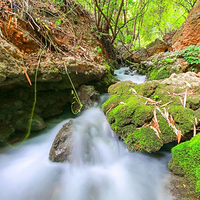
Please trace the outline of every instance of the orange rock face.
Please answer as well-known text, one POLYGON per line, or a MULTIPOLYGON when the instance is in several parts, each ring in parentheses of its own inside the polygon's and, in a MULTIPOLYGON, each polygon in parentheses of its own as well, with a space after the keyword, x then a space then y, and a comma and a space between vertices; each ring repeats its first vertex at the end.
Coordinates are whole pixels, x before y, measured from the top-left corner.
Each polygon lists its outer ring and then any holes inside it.
POLYGON ((173 50, 181 50, 188 46, 193 45, 195 45, 200 46, 200 0, 199 0, 196 5, 190 12, 186 20, 182 26, 176 33, 173 38, 172 42, 172 46, 173 50))

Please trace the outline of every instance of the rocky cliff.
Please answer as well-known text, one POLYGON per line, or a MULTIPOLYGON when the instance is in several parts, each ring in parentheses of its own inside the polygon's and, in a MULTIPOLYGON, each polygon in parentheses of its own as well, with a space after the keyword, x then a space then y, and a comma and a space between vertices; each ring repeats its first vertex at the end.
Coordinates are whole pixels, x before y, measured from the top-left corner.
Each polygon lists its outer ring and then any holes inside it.
POLYGON ((195 45, 200 46, 200 7, 200 1, 197 1, 197 3, 195 7, 191 10, 186 20, 181 27, 176 33, 173 38, 172 44, 173 50, 181 50, 188 46, 193 45, 195 45))
MULTIPOLYGON (((113 79, 109 67, 106 63, 103 53, 105 53, 96 33, 93 28, 94 26, 93 21, 89 13, 80 6, 71 1, 60 5, 57 1, 53 2, 31 0, 27 6, 19 0, 14 3, 7 1, 1 2, 0 7, 0 94, 1 97, 0 102, 0 143, 5 144, 12 136, 14 140, 23 138, 27 131, 31 113, 36 102, 32 124, 32 131, 36 131, 45 128, 45 119, 62 113, 66 106, 71 104, 75 105, 78 100, 74 96, 79 87, 84 84, 88 85, 93 84, 97 90, 106 89, 113 79)), ((76 110, 80 109, 76 104, 76 110)))

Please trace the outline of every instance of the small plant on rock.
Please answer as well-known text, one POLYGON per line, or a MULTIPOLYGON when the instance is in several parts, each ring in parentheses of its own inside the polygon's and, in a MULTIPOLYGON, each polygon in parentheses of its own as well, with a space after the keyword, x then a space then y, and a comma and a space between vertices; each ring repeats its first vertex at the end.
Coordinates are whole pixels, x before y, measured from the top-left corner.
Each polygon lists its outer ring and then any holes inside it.
POLYGON ((200 64, 200 47, 192 45, 190 46, 189 46, 182 51, 184 53, 184 57, 188 62, 189 65, 196 64, 200 64))

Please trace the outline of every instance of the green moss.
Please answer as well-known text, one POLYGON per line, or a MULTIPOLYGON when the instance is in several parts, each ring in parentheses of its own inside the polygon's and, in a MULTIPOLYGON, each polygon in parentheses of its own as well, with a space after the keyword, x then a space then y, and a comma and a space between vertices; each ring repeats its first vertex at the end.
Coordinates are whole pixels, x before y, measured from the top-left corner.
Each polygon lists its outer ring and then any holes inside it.
MULTIPOLYGON (((199 169, 200 159, 200 134, 198 134, 189 141, 182 143, 178 145, 172 149, 172 158, 168 165, 169 167, 175 174, 182 175, 190 181, 187 184, 191 185, 191 188, 195 187, 197 192, 200 192, 200 187, 199 183, 200 173, 199 169)), ((191 191, 194 192, 195 192, 195 191, 191 191)))
POLYGON ((197 120, 200 124, 200 108, 195 111, 195 115, 197 119, 197 120))
POLYGON ((108 91, 112 96, 112 94, 116 94, 117 93, 118 95, 127 94, 132 94, 133 92, 131 90, 136 84, 130 81, 122 81, 110 86, 108 90, 108 91))
MULTIPOLYGON (((108 120, 111 124, 113 123, 117 125, 115 126, 119 126, 121 127, 131 123, 134 124, 135 124, 135 117, 132 117, 136 111, 136 110, 141 103, 140 98, 139 100, 136 96, 132 96, 128 99, 124 99, 125 101, 121 104, 118 105, 110 111, 109 112, 108 116, 108 120)), ((138 112, 136 115, 137 118, 139 115, 139 119, 140 119, 144 118, 144 114, 140 112, 141 114, 141 116, 140 117, 138 112)), ((125 95, 126 97, 128 96, 126 95, 125 95)))
POLYGON ((136 102, 136 109, 135 111, 132 120, 133 118, 134 123, 137 127, 141 127, 142 126, 146 123, 150 122, 153 117, 153 110, 150 106, 142 105, 141 104, 138 108, 138 104, 136 102))
POLYGON ((164 84, 160 84, 155 90, 153 94, 153 95, 150 96, 151 99, 153 99, 156 94, 162 102, 162 104, 164 104, 170 102, 171 102, 170 105, 182 105, 180 99, 177 95, 169 95, 169 91, 170 93, 174 92, 173 90, 175 89, 170 86, 164 84))
POLYGON ((158 83, 154 82, 153 81, 150 85, 148 82, 146 82, 142 84, 135 85, 134 88, 137 92, 139 94, 146 97, 149 97, 154 94, 155 90, 158 86, 158 83))
POLYGON ((117 94, 113 95, 102 105, 102 109, 105 113, 110 109, 112 109, 121 104, 125 104, 131 102, 131 101, 134 102, 136 100, 137 102, 137 99, 134 98, 134 95, 130 96, 132 95, 127 95, 126 93, 124 94, 119 95, 117 94))
MULTIPOLYGON (((152 141, 150 136, 146 137, 146 144, 140 142, 143 141, 146 133, 145 125, 147 125, 151 122, 152 124, 153 112, 156 106, 149 101, 144 97, 150 97, 152 100, 155 95, 161 100, 163 104, 171 102, 167 107, 169 114, 172 115, 174 120, 176 124, 176 128, 181 130, 183 136, 188 136, 192 133, 195 120, 194 116, 196 115, 200 121, 200 109, 198 113, 188 108, 183 108, 183 107, 179 98, 177 95, 169 95, 169 90, 171 94, 172 93, 177 91, 169 85, 159 84, 159 81, 151 82, 147 82, 143 84, 138 85, 128 81, 119 82, 109 87, 109 91, 112 95, 103 105, 103 110, 106 114, 109 123, 110 123, 113 130, 124 139, 125 143, 128 145, 129 150, 154 151, 160 148, 160 144, 176 141, 176 135, 173 130, 169 125, 165 118, 157 111, 157 116, 159 123, 159 127, 161 131, 160 135, 159 144, 155 148, 151 145, 152 141), (135 147, 135 144, 143 146, 139 148, 135 147), (141 136, 141 140, 139 139, 139 135, 141 136), (140 132, 142 134, 137 134, 140 132), (137 94, 134 92, 135 90, 137 94), (136 129, 141 128, 138 130, 136 129), (137 139, 136 134, 138 137, 137 139)), ((153 130, 149 126, 148 130, 153 133, 153 135, 158 141, 158 138, 153 130)))
POLYGON ((129 119, 132 114, 133 114, 134 110, 134 109, 132 110, 128 109, 128 106, 120 105, 119 105, 113 109, 109 112, 108 121, 112 124, 113 121, 115 125, 116 123, 116 126, 121 126, 119 127, 126 125, 126 124, 130 124, 130 119, 129 119))
POLYGON ((166 66, 164 66, 158 69, 156 68, 151 71, 150 72, 148 75, 148 80, 158 80, 162 79, 167 78, 171 75, 170 74, 166 66))
POLYGON ((125 143, 127 147, 130 151, 137 151, 135 150, 151 152, 154 151, 158 151, 162 146, 162 141, 158 138, 153 130, 149 127, 143 127, 138 130, 136 130, 132 133, 127 134, 126 138, 123 138, 125 143))
POLYGON ((105 114, 111 107, 113 108, 117 106, 119 104, 120 100, 118 96, 119 95, 112 95, 107 101, 102 104, 102 109, 105 114))
POLYGON ((200 106, 200 100, 199 96, 188 95, 187 100, 187 105, 186 103, 187 107, 188 107, 192 109, 193 110, 195 110, 199 108, 200 106))
POLYGON ((171 106, 168 111, 169 111, 170 115, 172 115, 177 127, 179 127, 182 132, 182 134, 184 134, 188 133, 193 130, 193 127, 195 123, 194 115, 195 113, 194 111, 188 108, 183 108, 183 106, 171 106))
POLYGON ((200 193, 200 179, 198 182, 197 180, 196 187, 195 192, 196 192, 200 193))
POLYGON ((159 127, 161 131, 162 135, 161 133, 160 136, 164 143, 166 143, 176 140, 176 135, 173 130, 169 125, 168 123, 161 114, 157 114, 157 118, 159 123, 159 127))
POLYGON ((197 179, 195 191, 199 193, 200 193, 200 168, 199 166, 196 170, 196 177, 197 179))

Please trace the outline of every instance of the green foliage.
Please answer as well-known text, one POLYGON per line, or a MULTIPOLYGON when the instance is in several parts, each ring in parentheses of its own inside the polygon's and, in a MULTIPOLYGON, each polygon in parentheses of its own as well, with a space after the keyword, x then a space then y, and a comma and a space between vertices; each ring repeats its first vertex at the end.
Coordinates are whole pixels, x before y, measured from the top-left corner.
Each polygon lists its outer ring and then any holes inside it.
POLYGON ((192 45, 190 46, 189 46, 183 50, 182 49, 181 55, 182 53, 184 57, 187 61, 189 65, 196 64, 200 64, 200 47, 192 45))
MULTIPOLYGON (((150 1, 146 0, 126 0, 128 1, 120 0, 105 0, 107 1, 99 0, 95 0, 91 1, 87 0, 76 0, 76 2, 80 4, 90 11, 94 13, 97 27, 91 27, 91 31, 97 28, 100 33, 105 33, 110 35, 114 40, 116 45, 119 45, 119 42, 131 44, 134 49, 148 44, 153 41, 157 38, 162 38, 163 35, 168 32, 178 28, 181 26, 192 7, 194 7, 196 0, 154 0, 150 1), (119 12, 121 3, 122 5, 122 10, 123 11, 119 12), (101 12, 98 10, 101 9, 101 12)), ((53 0, 59 2, 63 0, 53 0)))
POLYGON ((57 19, 59 20, 56 20, 56 24, 57 26, 61 25, 62 22, 61 19, 57 19))
POLYGON ((167 78, 170 76, 168 69, 168 66, 164 66, 159 69, 156 68, 149 72, 148 76, 148 80, 158 80, 162 79, 167 78))
POLYGON ((176 58, 167 58, 163 60, 161 60, 161 63, 166 64, 170 64, 174 62, 176 58))
POLYGON ((154 101, 158 101, 159 100, 159 96, 158 95, 154 95, 153 98, 154 101))
POLYGON ((90 28, 91 31, 94 31, 95 29, 94 25, 93 27, 92 25, 90 28))
POLYGON ((103 50, 98 46, 97 47, 96 46, 94 50, 98 53, 99 53, 103 50))
POLYGON ((63 6, 63 0, 53 0, 53 2, 59 4, 57 5, 63 6))

